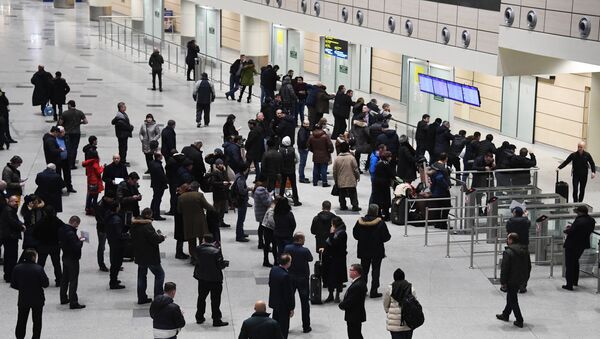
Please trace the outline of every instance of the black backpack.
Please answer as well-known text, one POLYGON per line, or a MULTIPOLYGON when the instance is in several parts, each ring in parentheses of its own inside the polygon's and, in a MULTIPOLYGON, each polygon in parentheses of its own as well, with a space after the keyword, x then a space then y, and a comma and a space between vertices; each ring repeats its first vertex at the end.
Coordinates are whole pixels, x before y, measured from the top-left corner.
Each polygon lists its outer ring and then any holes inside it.
POLYGON ((407 326, 413 330, 421 326, 425 321, 423 312, 422 307, 418 300, 413 296, 412 292, 412 286, 410 285, 404 293, 404 297, 401 303, 401 324, 407 326))

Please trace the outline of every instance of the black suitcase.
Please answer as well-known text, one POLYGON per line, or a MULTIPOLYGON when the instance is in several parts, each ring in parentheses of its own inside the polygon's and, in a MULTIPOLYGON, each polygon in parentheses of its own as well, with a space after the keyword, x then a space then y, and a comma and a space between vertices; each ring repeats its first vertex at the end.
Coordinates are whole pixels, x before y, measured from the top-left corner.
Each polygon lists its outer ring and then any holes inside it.
POLYGON ((322 276, 322 265, 321 260, 319 260, 314 263, 314 273, 313 275, 319 278, 323 277, 322 276))
POLYGON ((559 172, 557 171, 555 187, 555 193, 559 194, 561 196, 565 199, 565 202, 568 202, 569 188, 569 184, 563 181, 559 181, 559 172))
POLYGON ((321 277, 319 277, 314 274, 313 273, 310 277, 310 300, 311 304, 316 305, 322 304, 322 284, 321 277))
POLYGON ((405 211, 406 199, 405 197, 399 198, 401 197, 396 197, 392 200, 391 211, 391 222, 396 225, 404 225, 405 221, 405 211))
POLYGON ((129 239, 124 240, 123 257, 124 259, 132 261, 134 260, 135 255, 133 247, 133 243, 131 238, 127 238, 129 239))

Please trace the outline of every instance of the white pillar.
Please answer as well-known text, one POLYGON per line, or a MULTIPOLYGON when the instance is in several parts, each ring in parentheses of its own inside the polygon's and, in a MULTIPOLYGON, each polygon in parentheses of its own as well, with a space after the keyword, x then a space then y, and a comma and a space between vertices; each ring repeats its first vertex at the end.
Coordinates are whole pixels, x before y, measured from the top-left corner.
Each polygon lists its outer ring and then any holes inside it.
MULTIPOLYGON (((600 163, 600 73, 592 73, 591 89, 590 96, 589 111, 587 125, 587 150, 592 156, 595 159, 596 163, 600 163)), ((577 147, 573 144, 573 148, 577 147)))
POLYGON ((131 0, 131 9, 132 25, 133 29, 139 30, 143 30, 144 28, 143 22, 144 20, 144 5, 143 0, 131 0))
POLYGON ((111 0, 89 0, 89 12, 91 21, 99 21, 99 16, 108 16, 112 15, 112 11, 111 0))
POLYGON ((181 0, 181 16, 179 20, 179 25, 181 37, 181 41, 182 45, 186 45, 189 40, 195 39, 196 33, 196 5, 193 1, 181 0))
POLYGON ((252 58, 258 66, 267 65, 270 51, 270 41, 271 23, 269 22, 247 16, 241 15, 240 26, 240 53, 252 58))

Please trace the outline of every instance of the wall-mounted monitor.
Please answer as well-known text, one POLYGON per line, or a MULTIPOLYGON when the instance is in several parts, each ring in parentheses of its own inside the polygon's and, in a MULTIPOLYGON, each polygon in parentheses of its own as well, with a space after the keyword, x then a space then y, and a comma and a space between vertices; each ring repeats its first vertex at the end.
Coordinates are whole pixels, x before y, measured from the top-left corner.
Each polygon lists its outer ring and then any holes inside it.
POLYGON ((434 94, 441 97, 448 98, 448 88, 446 80, 439 78, 432 77, 432 81, 433 79, 434 94))
POLYGON ((448 91, 448 95, 450 99, 461 102, 464 102, 463 95, 463 88, 461 84, 449 81, 447 81, 448 91))
POLYGON ((419 73, 419 82, 420 90, 427 93, 432 94, 434 94, 433 81, 432 77, 425 74, 419 73))
POLYGON ((480 107, 481 105, 480 94, 478 88, 476 87, 466 85, 462 85, 463 89, 464 103, 471 105, 480 107))

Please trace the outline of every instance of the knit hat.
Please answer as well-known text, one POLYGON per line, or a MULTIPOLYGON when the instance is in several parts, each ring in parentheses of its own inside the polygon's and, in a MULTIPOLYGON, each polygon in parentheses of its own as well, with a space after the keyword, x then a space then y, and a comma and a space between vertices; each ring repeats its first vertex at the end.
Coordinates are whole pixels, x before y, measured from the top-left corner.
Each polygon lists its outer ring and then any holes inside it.
POLYGON ((223 165, 224 163, 222 159, 216 159, 215 161, 215 165, 223 165))
POLYGON ((285 136, 282 141, 282 145, 287 147, 291 145, 291 140, 289 136, 285 136))

